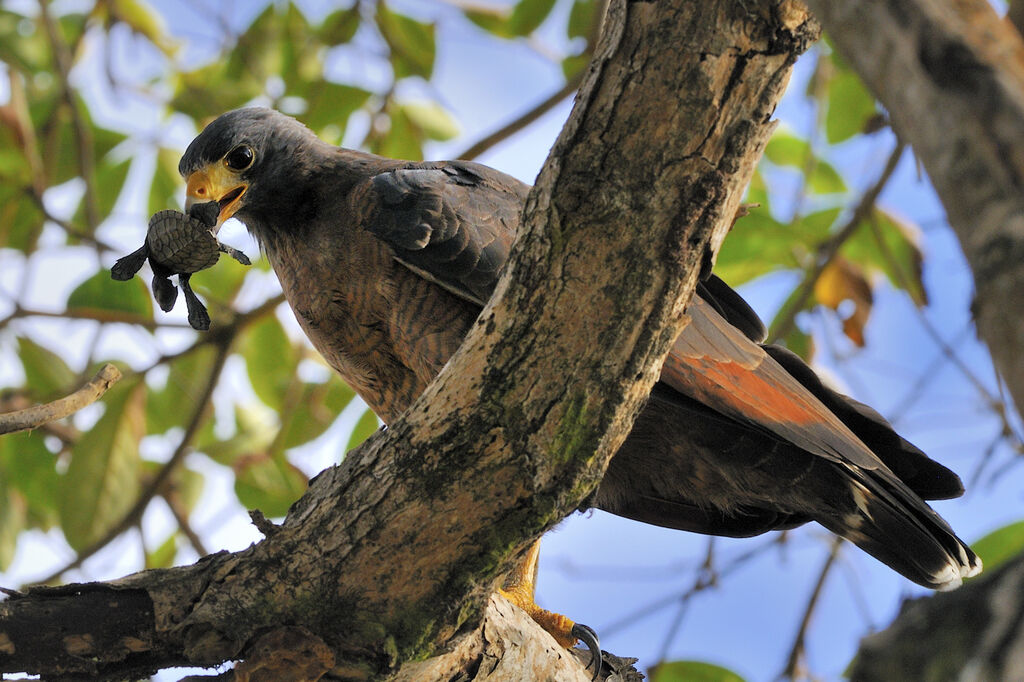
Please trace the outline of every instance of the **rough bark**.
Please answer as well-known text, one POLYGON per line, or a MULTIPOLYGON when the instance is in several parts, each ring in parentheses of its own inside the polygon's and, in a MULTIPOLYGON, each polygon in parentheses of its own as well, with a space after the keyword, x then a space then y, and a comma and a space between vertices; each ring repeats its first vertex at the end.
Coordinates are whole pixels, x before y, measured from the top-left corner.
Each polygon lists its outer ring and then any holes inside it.
MULTIPOLYGON (((425 665, 461 666, 476 676, 519 637, 487 633, 500 620, 492 614, 481 627, 488 594, 530 542, 573 510, 595 486, 657 376, 662 361, 685 319, 683 311, 709 247, 720 244, 771 129, 770 117, 796 57, 817 34, 802 5, 789 2, 618 2, 611 3, 603 37, 568 122, 531 193, 510 268, 460 351, 402 419, 311 481, 308 492, 264 541, 242 552, 211 555, 192 566, 139 573, 111 583, 36 590, 0 604, 0 671, 116 676, 176 664, 208 665, 245 658, 244 671, 272 670, 282 680, 279 662, 313 657, 339 677, 419 676, 425 665), (23 623, 44 606, 55 631, 75 638, 75 655, 36 660, 23 623), (91 612, 93 621, 83 634, 58 628, 71 612, 91 612), (447 651, 460 662, 422 662, 447 651)), ((524 644, 535 666, 570 658, 534 631, 524 644)), ((522 679, 522 671, 493 665, 489 679, 522 679)), ((547 667, 539 677, 564 675, 547 667)))
POLYGON ((883 682, 893 680, 913 680, 921 682, 943 682, 955 680, 1024 680, 1024 556, 1019 556, 983 577, 970 582, 959 590, 905 602, 898 618, 889 628, 864 639, 851 671, 851 682, 883 682))
POLYGON ((973 272, 976 286, 974 312, 980 336, 988 345, 996 367, 1006 381, 1020 415, 1024 411, 1024 315, 1006 313, 1019 310, 1019 297, 1024 288, 1024 44, 1013 26, 999 18, 987 0, 869 0, 861 2, 831 2, 827 0, 808 0, 838 49, 888 111, 897 133, 910 144, 931 177, 973 272))

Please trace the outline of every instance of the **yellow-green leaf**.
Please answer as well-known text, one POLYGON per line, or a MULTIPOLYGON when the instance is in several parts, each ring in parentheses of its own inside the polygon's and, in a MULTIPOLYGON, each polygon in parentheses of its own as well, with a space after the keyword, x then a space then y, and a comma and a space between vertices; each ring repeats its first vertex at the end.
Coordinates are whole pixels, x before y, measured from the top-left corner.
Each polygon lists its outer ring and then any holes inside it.
POLYGON ((276 316, 268 315, 252 326, 245 336, 242 345, 242 355, 245 357, 250 381, 258 397, 267 405, 276 410, 281 409, 285 394, 294 377, 298 361, 298 354, 276 316))
POLYGON ((27 504, 24 495, 0 480, 0 572, 6 570, 13 560, 16 550, 18 536, 25 526, 27 504))
POLYGON ((174 56, 178 49, 178 45, 167 32, 162 16, 147 3, 142 0, 112 0, 110 7, 115 17, 129 26, 136 32, 146 37, 155 45, 168 56, 174 56))
POLYGON ((291 504, 300 497, 305 490, 308 481, 304 473, 289 463, 283 456, 271 457, 265 454, 255 454, 236 461, 233 466, 236 473, 235 489, 240 502, 248 509, 258 509, 269 517, 278 517, 286 514, 291 504))
POLYGON ((45 445, 43 431, 32 431, 8 434, 0 438, 0 480, 5 481, 14 489, 20 491, 27 502, 27 522, 29 526, 47 530, 57 522, 58 489, 60 478, 56 468, 57 458, 45 445))
POLYGON ((555 4, 555 0, 520 0, 515 6, 508 21, 508 29, 513 35, 522 36, 527 36, 538 28, 549 15, 555 4))
POLYGON ((82 550, 97 540, 122 518, 136 501, 139 488, 140 459, 138 447, 145 430, 144 386, 137 380, 127 380, 118 383, 107 393, 103 402, 105 413, 93 427, 82 436, 72 449, 70 462, 63 480, 60 508, 60 518, 66 539, 75 550, 82 550))
POLYGON ((177 532, 172 532, 168 538, 152 551, 147 551, 145 558, 145 569, 166 568, 172 566, 177 554, 177 532))
POLYGON ((402 110, 412 124, 419 128, 428 139, 443 141, 454 138, 459 132, 459 126, 450 113, 437 103, 428 101, 426 102, 409 102, 401 105, 402 110))
POLYGON ((831 144, 842 142, 864 132, 869 121, 873 118, 877 111, 874 99, 864 86, 858 75, 848 68, 843 68, 835 73, 828 86, 828 107, 825 120, 826 139, 831 144))
POLYGON ((986 571, 990 574, 998 566, 1024 551, 1024 519, 1002 527, 989 533, 971 545, 972 550, 982 559, 986 571))
POLYGON ((172 361, 165 386, 161 389, 150 392, 146 404, 146 411, 148 432, 155 434, 163 433, 174 427, 184 427, 199 400, 212 371, 217 350, 213 346, 204 345, 172 361))
POLYGON ((317 32, 320 39, 325 43, 332 46, 347 43, 353 38, 360 25, 360 18, 359 5, 355 4, 351 8, 334 11, 325 18, 317 32))
POLYGON ((410 17, 390 10, 383 1, 377 5, 376 21, 381 33, 391 50, 391 62, 395 72, 395 80, 410 76, 419 76, 428 80, 432 75, 436 52, 435 25, 418 21, 410 17))
POLYGON ((377 417, 371 410, 367 409, 360 418, 353 429, 345 449, 348 451, 358 446, 370 436, 378 430, 380 423, 377 417))
POLYGON ((104 312, 124 313, 137 316, 139 321, 150 321, 153 316, 153 307, 150 293, 139 276, 125 282, 116 281, 111 278, 108 270, 103 269, 85 280, 72 291, 67 302, 67 311, 71 313, 95 315, 102 318, 104 312))
POLYGON ((353 390, 336 376, 332 376, 325 384, 304 384, 299 402, 286 417, 282 414, 284 421, 282 428, 284 432, 279 439, 283 450, 311 441, 323 433, 334 421, 338 415, 355 395, 353 390))
POLYGON ((650 669, 650 676, 651 682, 745 682, 742 677, 726 668, 711 663, 700 661, 687 660, 661 663, 650 669))
POLYGON ((42 403, 65 394, 78 387, 73 386, 76 376, 59 355, 27 337, 19 336, 17 340, 18 344, 18 355, 25 373, 27 386, 32 396, 42 403))

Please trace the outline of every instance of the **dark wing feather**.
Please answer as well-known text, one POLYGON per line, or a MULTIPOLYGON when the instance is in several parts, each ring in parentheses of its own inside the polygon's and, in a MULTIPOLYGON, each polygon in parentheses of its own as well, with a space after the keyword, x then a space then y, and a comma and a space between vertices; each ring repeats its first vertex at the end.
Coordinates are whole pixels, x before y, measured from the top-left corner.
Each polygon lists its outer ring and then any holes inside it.
POLYGON ((922 451, 899 435, 888 421, 871 407, 833 390, 823 384, 817 374, 796 355, 787 349, 776 345, 766 345, 763 349, 793 377, 819 400, 846 425, 907 485, 926 500, 951 499, 962 495, 964 490, 961 480, 955 473, 931 459, 922 451))
POLYGON ((505 174, 468 162, 446 162, 433 164, 417 164, 381 173, 370 179, 361 199, 369 204, 364 227, 393 248, 397 260, 418 274, 437 283, 463 298, 483 305, 490 296, 508 256, 509 249, 519 223, 521 208, 529 187, 505 174))
POLYGON ((760 343, 766 338, 768 332, 763 322, 757 314, 739 294, 717 276, 712 273, 697 285, 696 294, 715 308, 718 313, 730 324, 738 329, 753 342, 760 343))

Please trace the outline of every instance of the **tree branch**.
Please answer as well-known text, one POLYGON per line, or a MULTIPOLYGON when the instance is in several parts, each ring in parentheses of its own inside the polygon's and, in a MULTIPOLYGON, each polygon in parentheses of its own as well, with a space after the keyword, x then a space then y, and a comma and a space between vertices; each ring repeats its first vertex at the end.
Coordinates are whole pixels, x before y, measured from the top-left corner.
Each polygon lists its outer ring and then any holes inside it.
POLYGON ((39 427, 47 423, 67 417, 97 400, 115 383, 121 378, 121 372, 113 365, 108 363, 104 365, 92 379, 72 394, 48 403, 6 413, 0 415, 0 435, 39 427))
POLYGON ((871 0, 849 3, 808 0, 841 52, 890 114, 898 136, 911 144, 935 186, 973 272, 977 291, 974 308, 979 334, 989 346, 995 365, 1006 381, 1020 414, 1024 409, 1024 316, 1006 314, 1024 289, 1024 42, 1012 25, 998 17, 987 0, 964 0, 952 3, 941 0, 871 0))
MULTIPOLYGON (((770 119, 797 56, 816 36, 816 26, 797 2, 696 3, 685 0, 652 3, 617 1, 609 9, 606 29, 571 116, 527 201, 522 232, 493 298, 460 349, 404 416, 316 477, 279 527, 262 542, 241 552, 216 554, 188 567, 139 573, 111 583, 30 592, 23 598, 0 603, 0 641, 31 602, 78 592, 109 597, 115 592, 136 606, 131 653, 112 645, 76 651, 74 671, 108 677, 182 662, 206 666, 244 657, 247 666, 259 663, 261 639, 281 627, 298 623, 332 650, 338 677, 382 677, 425 665, 441 651, 468 651, 467 669, 476 669, 490 619, 484 621, 486 599, 502 576, 536 537, 575 509, 594 488, 658 375, 661 363, 685 320, 683 313, 709 245, 720 245, 773 126, 770 119)), ((32 639, 0 647, 0 671, 25 669, 18 652, 36 645, 32 639)), ((546 678, 546 664, 567 655, 557 646, 540 646, 532 670, 546 678)), ((116 610, 101 598, 90 613, 95 626, 116 610)), ((51 610, 56 619, 75 599, 51 610)), ((577 664, 577 679, 588 678, 577 664)))

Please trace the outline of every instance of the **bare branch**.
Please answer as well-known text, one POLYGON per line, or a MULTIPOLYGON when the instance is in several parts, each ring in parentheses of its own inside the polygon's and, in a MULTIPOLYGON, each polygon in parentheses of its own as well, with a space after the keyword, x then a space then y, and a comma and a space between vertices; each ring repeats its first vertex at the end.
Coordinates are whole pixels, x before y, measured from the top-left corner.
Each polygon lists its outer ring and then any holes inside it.
POLYGON ((94 378, 72 394, 48 403, 8 413, 0 414, 0 435, 39 427, 45 424, 68 416, 99 399, 109 388, 121 378, 121 372, 113 365, 108 363, 101 368, 94 378))

